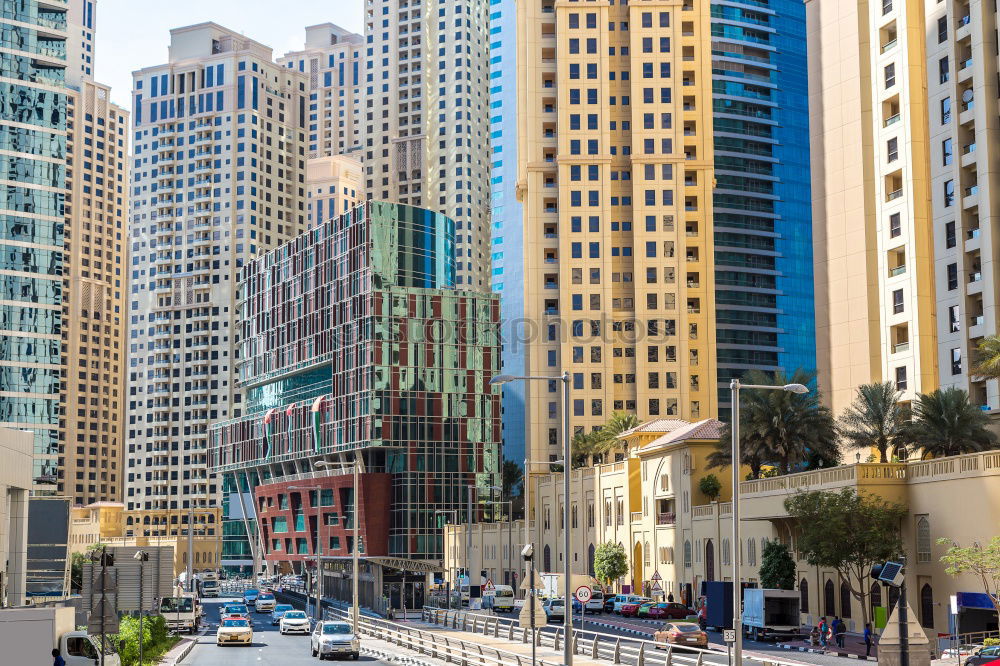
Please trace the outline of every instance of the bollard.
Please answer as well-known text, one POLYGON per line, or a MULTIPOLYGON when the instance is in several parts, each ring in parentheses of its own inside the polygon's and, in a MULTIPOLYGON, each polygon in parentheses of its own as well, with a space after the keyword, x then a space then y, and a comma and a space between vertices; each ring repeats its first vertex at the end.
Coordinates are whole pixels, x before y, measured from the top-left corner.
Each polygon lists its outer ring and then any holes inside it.
POLYGON ((557 627, 553 640, 553 646, 554 650, 558 652, 560 649, 559 641, 560 639, 560 631, 557 627))
POLYGON ((621 644, 621 639, 617 638, 615 642, 612 661, 615 665, 621 663, 621 656, 620 652, 621 644))
POLYGON ((578 653, 579 635, 578 633, 574 632, 572 641, 572 652, 574 655, 578 653))
POLYGON ((534 639, 536 646, 542 646, 541 639, 542 635, 540 629, 536 628, 534 631, 533 641, 534 639))
POLYGON ((639 648, 637 659, 636 666, 644 666, 644 655, 645 643, 641 641, 639 648))
POLYGON ((672 666, 672 647, 668 644, 667 649, 666 658, 665 656, 664 666, 672 666))
POLYGON ((494 625, 494 637, 497 638, 499 637, 499 632, 500 624, 499 619, 496 619, 494 625))
POLYGON ((527 643, 528 641, 528 627, 522 627, 522 638, 521 642, 523 643, 527 643))
POLYGON ((508 626, 508 635, 507 640, 512 641, 513 641, 514 629, 514 625, 512 621, 508 626))
POLYGON ((595 633, 591 649, 591 658, 595 660, 599 658, 599 650, 598 646, 599 636, 595 633))

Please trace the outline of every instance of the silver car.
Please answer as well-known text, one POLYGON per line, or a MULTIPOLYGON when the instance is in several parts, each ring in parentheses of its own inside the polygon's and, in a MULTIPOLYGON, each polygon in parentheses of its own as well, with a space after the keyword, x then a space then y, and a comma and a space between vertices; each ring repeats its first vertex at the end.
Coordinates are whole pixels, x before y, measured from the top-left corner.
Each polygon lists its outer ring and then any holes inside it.
POLYGON ((335 621, 324 621, 318 623, 311 635, 311 656, 318 656, 321 661, 329 657, 350 655, 352 659, 358 660, 360 652, 360 640, 354 635, 350 623, 335 621))

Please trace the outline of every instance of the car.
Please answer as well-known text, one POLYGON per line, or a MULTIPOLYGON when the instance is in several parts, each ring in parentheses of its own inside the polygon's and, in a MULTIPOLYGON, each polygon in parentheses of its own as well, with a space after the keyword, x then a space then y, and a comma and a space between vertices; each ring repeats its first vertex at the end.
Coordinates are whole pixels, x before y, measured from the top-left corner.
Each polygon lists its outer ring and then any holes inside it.
POLYGON ((276 601, 274 594, 269 592, 260 592, 254 605, 255 607, 255 611, 259 613, 271 612, 275 609, 276 601))
POLYGON ((217 631, 217 645, 220 646, 234 644, 253 645, 253 629, 251 621, 245 617, 227 617, 222 620, 217 631))
POLYGON ((627 603, 636 603, 636 604, 652 600, 647 598, 636 595, 617 595, 613 603, 613 611, 620 614, 622 606, 627 603))
POLYGON ((685 619, 695 613, 683 604, 674 602, 659 602, 649 609, 648 617, 652 619, 685 619))
POLYGON ((241 603, 231 603, 225 605, 221 613, 221 618, 224 619, 228 617, 247 617, 249 613, 247 606, 241 603))
POLYGON ((965 662, 966 666, 981 666, 992 663, 996 666, 1000 666, 1000 646, 990 646, 981 648, 973 654, 968 657, 965 662))
POLYGON ((280 634, 297 633, 310 634, 311 624, 309 618, 305 612, 301 610, 287 610, 281 619, 279 625, 279 630, 280 634))
POLYGON ((585 603, 585 612, 592 613, 602 613, 605 609, 605 600, 603 592, 600 590, 593 590, 591 598, 585 603))
POLYGON ((617 600, 624 595, 611 595, 604 598, 603 607, 603 611, 606 613, 610 613, 614 612, 614 608, 617 600))
POLYGON ((620 608, 619 614, 623 617, 638 617, 638 611, 643 602, 637 601, 631 601, 633 602, 624 603, 620 608))
POLYGON ((259 595, 259 589, 246 589, 243 594, 243 602, 249 606, 254 606, 259 595))
POLYGON ((543 607, 545 613, 548 621, 555 619, 564 620, 565 606, 563 598, 550 598, 544 602, 543 607))
POLYGON ((657 602, 650 601, 640 604, 636 612, 636 617, 643 618, 648 618, 650 609, 657 604, 655 603, 657 602))
POLYGON ((286 611, 294 610, 293 606, 289 604, 277 604, 274 608, 271 614, 271 626, 277 626, 286 611))
POLYGON ((360 641, 354 634, 349 623, 344 622, 330 621, 317 622, 311 634, 310 643, 312 656, 318 656, 320 660, 339 655, 350 655, 352 659, 358 660, 360 652, 360 641))
POLYGON ((664 624, 662 628, 654 633, 654 641, 659 644, 690 647, 708 648, 708 635, 694 622, 669 622, 664 624))

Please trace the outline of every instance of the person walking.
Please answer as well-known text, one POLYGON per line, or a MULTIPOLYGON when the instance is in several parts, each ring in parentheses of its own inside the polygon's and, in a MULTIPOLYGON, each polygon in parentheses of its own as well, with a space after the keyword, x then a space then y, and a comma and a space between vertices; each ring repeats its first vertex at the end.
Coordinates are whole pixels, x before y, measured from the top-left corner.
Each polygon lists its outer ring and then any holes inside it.
POLYGON ((66 663, 63 657, 62 657, 58 648, 51 649, 51 654, 53 658, 53 666, 66 666, 66 663))
POLYGON ((873 643, 873 635, 872 628, 870 623, 866 623, 863 636, 866 648, 866 657, 870 656, 873 643))
POLYGON ((820 644, 823 648, 827 646, 827 636, 830 631, 830 627, 825 616, 821 617, 818 625, 820 644))
POLYGON ((837 647, 844 648, 845 635, 846 631, 846 624, 837 616, 833 619, 832 627, 834 636, 837 647))

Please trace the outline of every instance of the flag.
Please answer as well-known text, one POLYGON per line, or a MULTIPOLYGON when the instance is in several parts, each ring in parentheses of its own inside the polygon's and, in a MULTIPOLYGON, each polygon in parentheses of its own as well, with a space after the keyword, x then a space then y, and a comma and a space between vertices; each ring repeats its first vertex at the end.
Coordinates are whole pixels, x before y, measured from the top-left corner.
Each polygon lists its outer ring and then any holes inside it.
POLYGON ((325 396, 319 396, 313 403, 311 408, 313 424, 313 429, 314 449, 316 453, 319 453, 321 446, 320 436, 321 412, 325 396))

